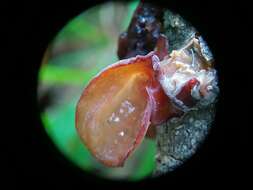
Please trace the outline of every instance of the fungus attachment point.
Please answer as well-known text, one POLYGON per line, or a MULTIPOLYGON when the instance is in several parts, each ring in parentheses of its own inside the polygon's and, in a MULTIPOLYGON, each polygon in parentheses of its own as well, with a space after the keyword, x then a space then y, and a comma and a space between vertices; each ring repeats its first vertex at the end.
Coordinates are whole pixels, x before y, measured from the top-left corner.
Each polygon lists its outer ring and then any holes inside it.
POLYGON ((173 117, 179 116, 193 107, 200 101, 207 102, 214 96, 212 92, 207 91, 207 86, 215 88, 215 72, 211 69, 202 69, 201 56, 194 56, 189 49, 194 41, 190 42, 186 47, 178 51, 174 51, 169 55, 166 54, 168 45, 164 36, 160 36, 155 52, 151 52, 145 56, 138 56, 120 61, 106 68, 90 82, 84 91, 77 105, 76 118, 76 128, 81 138, 87 147, 95 157, 107 166, 123 166, 125 160, 140 143, 147 133, 147 137, 155 137, 155 126, 160 124, 173 117))
POLYGON ((158 79, 164 91, 178 108, 185 112, 192 108, 199 102, 202 104, 209 104, 214 101, 217 95, 218 91, 216 72, 216 70, 212 68, 210 61, 206 60, 201 51, 200 45, 198 39, 194 37, 182 48, 178 50, 174 50, 160 62, 155 62, 153 66, 154 70, 156 70, 157 79, 158 79), (211 89, 210 91, 206 89, 211 89))
POLYGON ((108 166, 123 166, 125 160, 143 139, 151 122, 158 123, 165 120, 168 116, 170 107, 169 100, 159 83, 155 78, 155 74, 152 68, 152 63, 153 51, 145 56, 138 56, 134 58, 123 60, 107 68, 92 80, 85 89, 78 103, 76 113, 76 128, 82 140, 94 156, 103 163, 108 166))

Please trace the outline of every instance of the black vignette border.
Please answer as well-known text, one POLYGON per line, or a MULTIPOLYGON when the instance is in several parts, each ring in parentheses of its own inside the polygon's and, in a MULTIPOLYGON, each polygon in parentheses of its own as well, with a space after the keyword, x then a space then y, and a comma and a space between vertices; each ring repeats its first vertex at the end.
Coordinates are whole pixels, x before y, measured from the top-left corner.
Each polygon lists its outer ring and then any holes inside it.
POLYGON ((86 175, 62 156, 49 141, 47 135, 43 132, 37 106, 37 75, 44 52, 48 44, 67 21, 93 5, 106 1, 88 1, 54 2, 46 1, 25 3, 9 1, 6 6, 7 10, 4 14, 4 20, 7 44, 7 56, 8 60, 5 64, 10 72, 4 72, 3 76, 7 79, 7 95, 9 99, 7 104, 8 126, 3 145, 6 150, 6 177, 13 181, 12 185, 26 185, 39 184, 59 186, 64 187, 83 186, 84 180, 86 185, 98 186, 125 187, 158 187, 169 184, 177 186, 181 181, 193 182, 198 178, 198 183, 206 182, 206 184, 229 183, 233 184, 241 180, 247 180, 248 157, 249 133, 248 129, 250 114, 249 108, 253 103, 247 100, 251 72, 249 62, 246 55, 251 55, 246 51, 250 49, 249 36, 250 15, 248 5, 238 2, 231 2, 223 5, 218 1, 202 2, 192 1, 188 2, 170 0, 172 1, 158 1, 161 5, 169 8, 180 14, 194 25, 204 37, 214 54, 217 64, 217 69, 219 73, 220 85, 221 90, 215 123, 209 137, 197 154, 182 167, 175 171, 160 178, 144 180, 137 183, 111 182, 86 175))

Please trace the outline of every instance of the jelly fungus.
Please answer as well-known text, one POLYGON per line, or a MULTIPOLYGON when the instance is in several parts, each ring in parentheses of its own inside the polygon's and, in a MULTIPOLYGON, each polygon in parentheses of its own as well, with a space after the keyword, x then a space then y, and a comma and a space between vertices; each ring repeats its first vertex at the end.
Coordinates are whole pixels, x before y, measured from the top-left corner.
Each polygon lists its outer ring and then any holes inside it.
POLYGON ((85 89, 77 105, 76 118, 76 126, 81 138, 95 157, 106 165, 111 166, 122 166, 125 160, 128 156, 143 139, 151 123, 156 124, 161 123, 176 112, 171 103, 168 96, 164 92, 159 82, 156 80, 154 71, 152 68, 152 58, 156 55, 152 52, 145 56, 137 56, 133 58, 123 60, 105 69, 93 79, 85 89))
POLYGON ((168 46, 166 37, 162 35, 159 36, 155 50, 144 56, 138 55, 135 57, 122 60, 106 68, 93 78, 83 92, 78 103, 76 113, 76 128, 83 142, 94 156, 105 165, 113 167, 123 166, 126 159, 142 141, 149 130, 148 136, 155 137, 155 126, 173 117, 179 117, 200 102, 204 103, 210 100, 213 94, 211 89, 215 89, 216 85, 215 81, 215 72, 204 59, 199 48, 198 40, 195 38, 191 41, 183 48, 177 51, 173 51, 168 56, 168 46))

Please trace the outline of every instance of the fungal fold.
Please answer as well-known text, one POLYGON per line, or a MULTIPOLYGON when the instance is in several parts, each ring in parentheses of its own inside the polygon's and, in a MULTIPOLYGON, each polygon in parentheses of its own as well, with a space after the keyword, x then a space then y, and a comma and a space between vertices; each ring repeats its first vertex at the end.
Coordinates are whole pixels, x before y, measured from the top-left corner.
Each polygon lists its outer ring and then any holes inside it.
POLYGON ((158 73, 157 78, 168 97, 172 100, 175 106, 185 112, 189 110, 194 107, 197 103, 200 105, 207 105, 213 102, 218 94, 217 77, 216 70, 212 67, 212 62, 207 60, 202 54, 200 44, 198 38, 193 38, 186 46, 179 50, 173 50, 169 56, 167 56, 161 61, 154 59, 153 66, 154 70, 158 73))
POLYGON ((144 138, 147 132, 149 136, 154 136, 155 132, 155 126, 173 117, 178 117, 197 106, 209 104, 213 102, 217 94, 217 81, 216 72, 211 62, 206 60, 202 54, 198 39, 194 38, 182 49, 173 51, 168 55, 168 46, 166 37, 161 35, 158 40, 156 50, 144 56, 138 56, 131 58, 122 60, 106 68, 93 78, 84 90, 78 102, 76 113, 76 127, 79 135, 86 146, 97 159, 106 165, 112 167, 123 166, 126 159, 141 142, 144 138))

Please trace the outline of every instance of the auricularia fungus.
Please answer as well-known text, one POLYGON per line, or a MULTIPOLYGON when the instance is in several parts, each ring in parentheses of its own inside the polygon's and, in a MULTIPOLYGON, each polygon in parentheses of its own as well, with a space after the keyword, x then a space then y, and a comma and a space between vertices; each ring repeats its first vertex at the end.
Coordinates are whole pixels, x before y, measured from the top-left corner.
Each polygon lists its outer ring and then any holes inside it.
POLYGON ((160 34, 154 50, 145 55, 140 55, 122 60, 109 66, 92 79, 84 90, 79 100, 76 111, 76 128, 83 142, 94 156, 105 165, 113 167, 123 166, 125 161, 143 140, 148 131, 155 131, 156 126, 166 121, 176 117, 180 117, 191 110, 198 109, 199 106, 213 103, 218 93, 218 89, 216 72, 211 61, 206 59, 202 52, 199 39, 195 36, 182 48, 168 53, 168 40, 164 35, 160 34))

